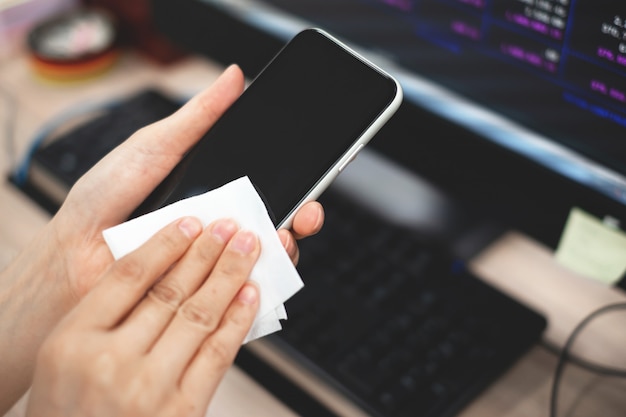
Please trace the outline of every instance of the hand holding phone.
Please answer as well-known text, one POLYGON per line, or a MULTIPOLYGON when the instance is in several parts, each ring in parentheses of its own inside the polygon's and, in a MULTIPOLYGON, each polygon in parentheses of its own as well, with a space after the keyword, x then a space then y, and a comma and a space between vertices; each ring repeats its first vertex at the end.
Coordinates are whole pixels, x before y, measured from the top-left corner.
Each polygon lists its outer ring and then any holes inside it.
POLYGON ((276 228, 289 228, 294 214, 305 203, 318 197, 398 108, 402 99, 401 87, 395 79, 361 57, 333 37, 318 29, 307 29, 295 36, 252 82, 239 98, 185 157, 172 173, 143 204, 137 214, 153 210, 175 201, 211 190, 243 176, 248 176, 263 199, 276 228))

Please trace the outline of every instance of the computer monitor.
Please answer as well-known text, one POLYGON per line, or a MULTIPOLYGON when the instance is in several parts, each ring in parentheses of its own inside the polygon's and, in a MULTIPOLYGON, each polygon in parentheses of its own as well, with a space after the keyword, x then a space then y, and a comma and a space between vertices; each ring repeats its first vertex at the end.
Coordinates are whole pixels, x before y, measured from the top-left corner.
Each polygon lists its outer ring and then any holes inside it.
POLYGON ((608 216, 620 222, 626 221, 626 72, 626 8, 621 2, 606 0, 179 0, 153 0, 154 14, 158 27, 178 43, 226 63, 238 62, 249 77, 253 77, 291 36, 307 26, 316 26, 328 30, 398 77, 406 94, 402 108, 372 142, 371 146, 445 190, 483 215, 524 232, 555 248, 571 208, 578 207, 601 218, 608 216))

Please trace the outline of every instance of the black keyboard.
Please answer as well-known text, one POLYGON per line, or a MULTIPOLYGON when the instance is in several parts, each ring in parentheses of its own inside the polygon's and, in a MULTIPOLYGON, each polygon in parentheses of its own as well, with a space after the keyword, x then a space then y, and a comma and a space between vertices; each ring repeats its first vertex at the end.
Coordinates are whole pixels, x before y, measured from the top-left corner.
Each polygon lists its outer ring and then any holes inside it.
POLYGON ((85 114, 77 115, 75 120, 63 120, 58 129, 64 131, 59 136, 45 139, 53 139, 36 149, 30 161, 28 175, 24 178, 19 176, 10 178, 22 190, 48 211, 55 213, 72 185, 96 163, 109 152, 128 138, 140 128, 170 115, 180 107, 181 103, 155 89, 145 89, 123 98, 114 103, 104 104, 98 109, 85 108, 85 114), (51 183, 55 185, 51 189, 51 183), (42 177, 47 179, 42 181, 42 177))
POLYGON ((181 105, 157 90, 147 88, 104 109, 102 114, 87 122, 76 127, 51 143, 39 149, 33 159, 45 166, 49 172, 57 176, 65 183, 72 185, 88 170, 105 155, 132 135, 137 130, 147 125, 170 115, 181 105))
POLYGON ((470 273, 461 261, 456 259, 440 246, 424 240, 417 234, 389 224, 340 198, 329 191, 320 198, 326 210, 326 222, 321 233, 300 242, 301 259, 298 267, 306 286, 285 304, 290 318, 285 322, 283 331, 269 337, 271 343, 335 386, 372 416, 453 416, 538 340, 546 324, 543 317, 485 284, 470 273))

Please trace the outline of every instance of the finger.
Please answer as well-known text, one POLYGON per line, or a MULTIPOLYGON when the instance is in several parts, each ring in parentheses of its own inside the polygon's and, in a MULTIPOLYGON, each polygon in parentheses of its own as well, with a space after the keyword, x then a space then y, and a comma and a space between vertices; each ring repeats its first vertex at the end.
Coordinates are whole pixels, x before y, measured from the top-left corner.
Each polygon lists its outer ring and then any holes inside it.
POLYGON ((174 222, 159 231, 144 244, 134 251, 114 262, 107 271, 94 289, 87 294, 83 301, 76 307, 74 316, 77 325, 89 327, 111 328, 121 321, 131 310, 144 295, 148 288, 172 266, 182 256, 202 230, 202 224, 195 218, 187 217, 174 222))
POLYGON ((171 171, 186 153, 210 128, 223 113, 239 96, 243 90, 244 82, 243 74, 237 66, 232 65, 209 88, 197 95, 171 116, 141 129, 97 163, 95 167, 79 180, 67 199, 68 204, 80 206, 86 211, 99 213, 99 219, 105 226, 116 224, 125 219, 171 171), (99 207, 107 207, 107 213, 100 213, 99 207), (82 198, 73 198, 73 194, 80 195, 82 198))
POLYGON ((182 157, 189 149, 221 116, 224 112, 242 93, 244 84, 244 78, 241 69, 236 65, 230 65, 211 86, 195 96, 179 110, 172 115, 152 125, 155 129, 151 129, 145 134, 140 133, 132 136, 128 142, 133 145, 144 147, 149 152, 159 154, 175 153, 182 157))
POLYGON ((294 265, 297 265, 299 260, 299 249, 295 239, 290 231, 283 229, 279 229, 278 234, 279 238, 286 252, 294 265))
POLYGON ((218 328, 227 309, 233 299, 247 280, 257 258, 260 252, 260 248, 257 236, 248 231, 239 231, 230 241, 209 277, 201 288, 185 302, 161 337, 154 346, 149 355, 158 367, 163 370, 163 377, 178 379, 204 340, 218 328))
MULTIPOLYGON (((250 282, 246 283, 230 306, 220 326, 202 345, 191 362, 181 380, 180 387, 182 392, 190 398, 204 399, 208 402, 226 372, 231 365, 253 322, 258 309, 259 301, 258 288, 250 282)), ((203 407, 209 405, 202 403, 203 407)))
POLYGON ((133 340, 132 349, 137 352, 147 352, 167 326, 178 309, 200 286, 208 276, 228 242, 236 232, 238 227, 234 220, 226 219, 211 223, 195 241, 183 257, 165 277, 152 287, 148 294, 133 311, 117 331, 117 337, 120 343, 127 344, 127 340, 133 340))
POLYGON ((324 212, 323 207, 318 201, 313 201, 304 205, 295 215, 292 225, 292 232, 295 238, 299 239, 316 234, 321 230, 324 222, 324 212))

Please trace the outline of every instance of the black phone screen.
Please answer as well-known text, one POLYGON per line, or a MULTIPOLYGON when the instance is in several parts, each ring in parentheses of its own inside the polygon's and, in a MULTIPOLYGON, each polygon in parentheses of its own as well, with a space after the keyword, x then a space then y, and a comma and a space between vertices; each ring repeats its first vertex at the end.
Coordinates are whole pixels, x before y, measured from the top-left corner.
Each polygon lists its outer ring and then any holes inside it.
POLYGON ((310 29, 299 33, 290 41, 189 153, 173 173, 155 192, 158 196, 152 196, 151 209, 216 188, 242 176, 248 176, 265 202, 276 226, 293 210, 324 175, 388 106, 396 95, 396 84, 392 79, 368 65, 316 30, 310 29))

